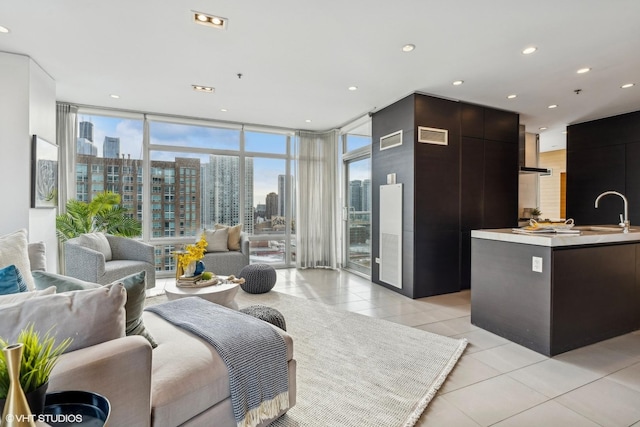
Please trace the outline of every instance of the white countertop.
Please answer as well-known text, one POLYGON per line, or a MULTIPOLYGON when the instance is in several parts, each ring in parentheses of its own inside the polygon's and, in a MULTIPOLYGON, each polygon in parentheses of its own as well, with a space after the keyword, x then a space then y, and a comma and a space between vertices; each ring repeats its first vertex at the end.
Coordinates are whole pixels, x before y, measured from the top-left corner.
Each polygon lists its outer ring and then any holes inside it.
POLYGON ((589 228, 593 227, 620 228, 614 225, 607 225, 605 226, 578 226, 573 228, 573 230, 579 230, 580 234, 550 233, 542 233, 528 234, 511 231, 513 229, 494 229, 474 230, 470 233, 472 238, 500 241, 550 247, 556 247, 599 244, 640 241, 640 227, 636 227, 632 226, 628 234, 621 231, 594 231, 589 228))

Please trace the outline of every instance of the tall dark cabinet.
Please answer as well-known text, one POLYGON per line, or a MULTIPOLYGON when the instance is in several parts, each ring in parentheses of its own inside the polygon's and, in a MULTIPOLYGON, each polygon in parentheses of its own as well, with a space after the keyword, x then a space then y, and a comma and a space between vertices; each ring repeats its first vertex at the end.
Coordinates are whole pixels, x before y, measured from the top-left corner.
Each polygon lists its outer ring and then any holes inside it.
POLYGON ((633 225, 640 224, 640 111, 568 126, 567 147, 567 216, 573 218, 577 224, 616 224, 619 220, 619 214, 623 212, 623 203, 621 198, 610 196, 601 199, 598 210, 593 206, 596 198, 601 192, 612 190, 623 194, 628 198, 630 220, 633 225))
POLYGON ((387 174, 395 173, 397 182, 403 184, 403 236, 402 289, 396 289, 379 280, 379 264, 373 263, 371 280, 414 298, 453 292, 470 287, 470 233, 472 229, 511 227, 517 225, 518 181, 518 134, 519 116, 515 113, 433 97, 415 93, 372 115, 372 162, 372 253, 377 257, 379 253, 379 187, 387 182, 387 174), (418 142, 417 127, 426 127, 446 130, 448 134, 448 145, 441 145, 418 142), (403 145, 380 151, 380 137, 403 130, 403 145))

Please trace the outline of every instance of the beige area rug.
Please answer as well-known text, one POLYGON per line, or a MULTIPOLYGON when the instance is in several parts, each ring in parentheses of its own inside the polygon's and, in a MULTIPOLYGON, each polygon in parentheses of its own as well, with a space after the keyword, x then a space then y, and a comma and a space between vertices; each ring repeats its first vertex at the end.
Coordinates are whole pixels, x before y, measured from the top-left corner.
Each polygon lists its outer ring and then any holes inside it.
POLYGON ((309 426, 320 427, 359 427, 414 426, 467 346, 467 340, 449 338, 375 318, 333 309, 319 303, 272 291, 266 294, 254 295, 240 291, 235 299, 241 307, 258 304, 274 307, 284 315, 288 331, 294 338, 294 356, 297 361, 297 404, 271 426, 280 427, 309 426))

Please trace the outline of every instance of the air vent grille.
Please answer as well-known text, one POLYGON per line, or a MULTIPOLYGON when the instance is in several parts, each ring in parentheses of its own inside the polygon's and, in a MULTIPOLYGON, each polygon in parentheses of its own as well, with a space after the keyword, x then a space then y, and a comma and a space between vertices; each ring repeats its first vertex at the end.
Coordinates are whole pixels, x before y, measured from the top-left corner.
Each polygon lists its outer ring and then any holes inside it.
POLYGON ((445 129, 441 129, 425 127, 418 127, 418 142, 422 143, 426 143, 440 145, 448 145, 448 131, 445 129))
POLYGON ((380 150, 383 150, 391 148, 402 145, 403 141, 403 132, 404 131, 400 130, 393 133, 384 136, 380 138, 380 150))

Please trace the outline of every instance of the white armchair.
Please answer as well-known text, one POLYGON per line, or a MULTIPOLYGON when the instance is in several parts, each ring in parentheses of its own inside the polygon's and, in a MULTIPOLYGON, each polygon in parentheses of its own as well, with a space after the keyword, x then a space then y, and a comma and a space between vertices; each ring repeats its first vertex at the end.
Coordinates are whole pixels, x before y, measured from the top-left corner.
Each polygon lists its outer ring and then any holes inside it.
POLYGON ((147 288, 155 287, 155 267, 154 246, 129 238, 116 236, 100 233, 90 233, 69 240, 64 243, 65 275, 100 284, 106 284, 111 283, 128 275, 142 271, 146 271, 147 288))

